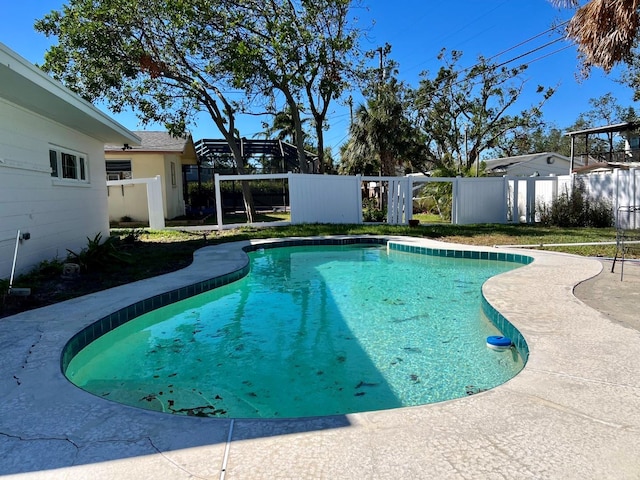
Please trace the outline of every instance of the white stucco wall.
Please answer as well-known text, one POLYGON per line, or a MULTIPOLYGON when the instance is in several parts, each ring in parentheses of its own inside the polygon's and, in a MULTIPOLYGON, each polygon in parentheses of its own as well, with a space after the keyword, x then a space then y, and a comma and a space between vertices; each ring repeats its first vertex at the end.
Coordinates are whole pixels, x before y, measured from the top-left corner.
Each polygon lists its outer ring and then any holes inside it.
POLYGON ((17 273, 24 273, 43 260, 66 259, 68 249, 78 251, 87 245, 87 237, 93 238, 97 233, 101 233, 105 239, 109 233, 103 143, 8 102, 0 98, 0 278, 10 278, 17 229, 29 233, 31 238, 20 243, 16 269, 17 273), (52 145, 86 154, 89 184, 66 182, 52 178, 50 174, 49 150, 52 145))
MULTIPOLYGON (((136 153, 127 152, 120 154, 110 152, 105 155, 106 160, 131 160, 133 179, 150 178, 160 175, 161 180, 164 215, 166 219, 171 219, 185 214, 185 204, 182 194, 183 190, 182 163, 179 155, 170 153, 136 153), (171 162, 175 163, 175 174, 176 184, 173 185, 171 174, 171 162)), ((118 221, 125 215, 130 217, 135 221, 142 221, 147 222, 149 218, 145 185, 131 185, 122 187, 109 187, 109 197, 108 204, 110 221, 118 221)))

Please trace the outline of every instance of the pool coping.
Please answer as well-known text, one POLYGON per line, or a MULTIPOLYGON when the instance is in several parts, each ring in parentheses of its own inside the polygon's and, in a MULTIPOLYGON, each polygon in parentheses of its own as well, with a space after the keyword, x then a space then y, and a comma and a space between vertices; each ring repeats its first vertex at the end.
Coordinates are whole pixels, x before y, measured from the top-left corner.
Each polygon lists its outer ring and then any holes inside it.
MULTIPOLYGON (((0 475, 28 473, 30 478, 90 476, 94 478, 188 478, 192 475, 207 478, 382 478, 421 477, 427 472, 434 478, 502 478, 507 468, 510 478, 638 478, 640 441, 640 333, 616 324, 572 296, 573 286, 600 273, 601 265, 597 260, 556 253, 518 250, 535 262, 488 280, 483 287, 484 297, 525 336, 531 356, 522 372, 504 385, 470 397, 424 406, 338 416, 291 420, 234 420, 180 417, 132 408, 97 398, 71 385, 59 371, 62 347, 75 332, 111 312, 159 294, 237 270, 247 263, 242 248, 285 240, 256 240, 206 247, 195 253, 193 265, 180 271, 24 313, 0 320, 1 378, 0 450, 3 454, 0 475)), ((406 245, 467 251, 510 252, 514 250, 456 245, 416 238, 383 236, 406 245)))

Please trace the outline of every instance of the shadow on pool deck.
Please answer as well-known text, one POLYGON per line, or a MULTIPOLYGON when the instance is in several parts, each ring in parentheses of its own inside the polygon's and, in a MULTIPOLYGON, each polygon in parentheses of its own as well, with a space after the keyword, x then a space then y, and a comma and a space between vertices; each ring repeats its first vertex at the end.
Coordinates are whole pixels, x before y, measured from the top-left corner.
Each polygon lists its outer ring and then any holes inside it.
POLYGON ((606 315, 611 321, 640 331, 640 316, 637 311, 640 304, 640 261, 636 260, 631 261, 625 260, 623 281, 620 277, 621 264, 616 261, 615 272, 611 272, 612 261, 608 259, 600 259, 603 266, 602 272, 598 275, 577 285, 574 290, 574 295, 589 306, 606 315))

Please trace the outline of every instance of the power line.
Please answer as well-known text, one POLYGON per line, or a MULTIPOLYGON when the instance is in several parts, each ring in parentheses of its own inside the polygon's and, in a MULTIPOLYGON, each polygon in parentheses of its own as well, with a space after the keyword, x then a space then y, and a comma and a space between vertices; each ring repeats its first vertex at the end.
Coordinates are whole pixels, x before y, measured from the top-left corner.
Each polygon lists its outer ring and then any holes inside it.
MULTIPOLYGON (((478 24, 478 21, 492 13, 500 8, 509 2, 509 0, 505 0, 500 4, 482 14, 464 25, 458 29, 441 38, 440 41, 442 42, 447 39, 455 36, 469 27, 469 26, 478 24)), ((427 62, 426 60, 407 68, 406 71, 410 71, 419 66, 427 62)), ((476 34, 471 37, 469 37, 461 43, 465 43, 480 34, 476 34)))
POLYGON ((569 22, 568 20, 563 22, 556 26, 551 27, 548 29, 527 39, 492 56, 486 60, 490 60, 500 56, 525 44, 542 36, 547 33, 554 31, 557 28, 565 25, 569 22))
POLYGON ((530 64, 543 59, 560 52, 572 47, 573 47, 573 44, 569 44, 561 48, 549 53, 529 61, 528 64, 530 64))
POLYGON ((497 64, 491 68, 496 69, 526 56, 530 55, 530 54, 540 50, 556 43, 565 39, 563 38, 558 38, 545 44, 535 48, 523 54, 517 56, 500 64, 497 64))
MULTIPOLYGON (((548 33, 553 32, 558 28, 563 26, 569 23, 569 19, 551 27, 544 31, 534 35, 488 58, 485 60, 489 61, 518 48, 548 33)), ((565 38, 561 37, 540 47, 538 47, 527 52, 514 59, 507 61, 500 65, 501 66, 522 57, 534 52, 559 41, 563 40, 565 38)), ((463 70, 459 73, 463 73, 476 67, 481 64, 476 64, 463 70)), ((415 67, 411 67, 410 70, 415 67)))
MULTIPOLYGON (((450 85, 455 86, 463 83, 466 81, 478 76, 483 73, 490 71, 495 72, 497 69, 533 53, 556 43, 559 41, 564 40, 563 38, 558 38, 543 45, 530 50, 527 52, 510 59, 497 65, 492 65, 479 72, 475 75, 454 82, 450 85)), ((524 63, 521 65, 530 65, 530 64, 543 59, 572 47, 574 45, 570 44, 554 51, 531 60, 524 63)), ((463 70, 460 73, 464 72, 482 65, 483 64, 478 64, 463 70)), ((482 81, 479 81, 470 85, 472 87, 482 84, 482 81)), ((420 106, 423 104, 417 104, 416 106, 420 106)))

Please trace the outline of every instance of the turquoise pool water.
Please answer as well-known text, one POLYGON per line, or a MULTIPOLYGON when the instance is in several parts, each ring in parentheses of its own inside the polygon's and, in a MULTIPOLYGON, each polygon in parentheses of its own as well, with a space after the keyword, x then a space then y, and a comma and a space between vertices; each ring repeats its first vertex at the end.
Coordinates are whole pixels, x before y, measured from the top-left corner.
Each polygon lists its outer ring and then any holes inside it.
POLYGON ((473 394, 502 384, 520 371, 524 364, 515 349, 500 353, 486 347, 486 337, 500 333, 481 313, 481 285, 490 277, 520 266, 512 262, 451 258, 388 251, 384 246, 337 246, 276 248, 251 252, 251 273, 241 280, 145 314, 100 337, 78 353, 69 364, 65 374, 76 385, 99 396, 130 405, 178 414, 243 418, 283 418, 350 413, 432 403, 473 394))

